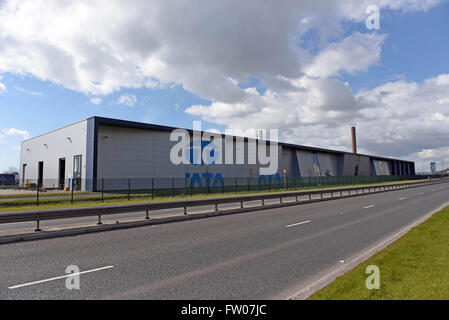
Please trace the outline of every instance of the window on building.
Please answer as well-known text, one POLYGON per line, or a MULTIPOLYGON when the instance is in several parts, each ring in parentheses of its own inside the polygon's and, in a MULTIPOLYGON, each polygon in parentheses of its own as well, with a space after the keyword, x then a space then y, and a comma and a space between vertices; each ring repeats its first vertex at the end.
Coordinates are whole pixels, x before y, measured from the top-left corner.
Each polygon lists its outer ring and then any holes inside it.
POLYGON ((317 154, 316 153, 312 153, 312 159, 314 168, 315 176, 321 176, 321 172, 319 163, 317 154))

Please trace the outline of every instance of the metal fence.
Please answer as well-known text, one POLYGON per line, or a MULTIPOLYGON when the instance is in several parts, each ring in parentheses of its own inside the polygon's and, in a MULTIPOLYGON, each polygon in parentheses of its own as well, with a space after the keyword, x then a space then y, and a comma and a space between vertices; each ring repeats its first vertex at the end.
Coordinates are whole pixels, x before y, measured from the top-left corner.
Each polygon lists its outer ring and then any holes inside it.
POLYGON ((56 179, 46 179, 39 181, 32 179, 28 179, 15 186, 7 186, 9 187, 34 190, 38 189, 54 190, 79 191, 89 189, 96 185, 96 192, 121 193, 131 192, 132 193, 138 192, 151 193, 157 195, 179 195, 194 194, 263 191, 274 191, 315 187, 340 186, 364 184, 424 179, 428 176, 321 176, 299 177, 264 176, 258 177, 228 177, 214 176, 211 174, 206 174, 202 176, 183 178, 177 178, 173 177, 163 178, 142 178, 98 179, 94 180, 88 179, 81 179, 67 180, 61 183, 56 179))
MULTIPOLYGON (((222 194, 234 194, 258 192, 280 192, 292 190, 306 190, 310 188, 325 187, 340 187, 365 184, 374 184, 399 181, 427 179, 427 176, 348 176, 294 177, 267 176, 263 177, 236 177, 230 178, 206 174, 202 177, 198 176, 186 178, 134 178, 85 180, 75 179, 62 182, 57 179, 45 179, 41 181, 28 179, 13 187, 17 189, 26 189, 33 193, 36 199, 20 199, 20 196, 14 196, 21 201, 32 202, 37 205, 59 201, 72 203, 82 201, 128 200, 146 198, 171 197, 222 194), (84 190, 96 185, 96 193, 78 192, 84 190), (56 191, 63 190, 69 191, 62 194, 46 191, 56 191)), ((2 196, 4 201, 0 201, 0 207, 8 207, 7 196, 2 196)), ((11 198, 11 206, 18 202, 11 198)))
POLYGON ((354 176, 330 177, 305 177, 301 178, 281 177, 224 177, 169 178, 150 178, 144 179, 140 178, 118 179, 99 179, 97 183, 97 191, 109 193, 148 193, 154 196, 170 196, 208 194, 254 192, 266 192, 310 188, 317 187, 342 186, 410 180, 417 180, 419 177, 375 176, 354 176))

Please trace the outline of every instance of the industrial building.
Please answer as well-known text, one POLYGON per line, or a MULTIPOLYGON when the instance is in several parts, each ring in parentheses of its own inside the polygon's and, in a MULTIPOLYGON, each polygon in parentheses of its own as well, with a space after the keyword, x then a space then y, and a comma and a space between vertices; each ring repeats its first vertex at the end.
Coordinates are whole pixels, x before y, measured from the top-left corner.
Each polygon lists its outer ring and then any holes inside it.
MULTIPOLYGON (((85 120, 22 142, 20 173, 21 185, 32 183, 50 188, 64 188, 72 184, 76 190, 98 191, 105 179, 117 189, 126 187, 122 184, 130 178, 136 183, 141 183, 141 188, 148 188, 148 179, 167 179, 167 185, 171 179, 176 178, 177 183, 184 185, 199 177, 215 178, 253 178, 260 179, 260 168, 264 167, 258 162, 252 164, 247 153, 242 164, 216 164, 174 164, 170 159, 170 152, 177 142, 169 140, 171 133, 178 128, 151 124, 126 121, 99 117, 92 117, 85 120)), ((358 154, 355 149, 353 153, 284 143, 278 143, 278 167, 273 176, 280 177, 357 176, 415 176, 415 162, 377 156, 358 154)), ((245 138, 243 144, 245 149, 255 140, 245 138)), ((226 139, 237 140, 242 138, 222 135, 226 139)), ((235 145, 233 151, 234 160, 239 147, 235 145)), ((193 136, 193 131, 188 129, 189 135, 193 136)), ((226 151, 219 156, 226 157, 226 151)), ((352 139, 355 143, 355 131, 352 139)))

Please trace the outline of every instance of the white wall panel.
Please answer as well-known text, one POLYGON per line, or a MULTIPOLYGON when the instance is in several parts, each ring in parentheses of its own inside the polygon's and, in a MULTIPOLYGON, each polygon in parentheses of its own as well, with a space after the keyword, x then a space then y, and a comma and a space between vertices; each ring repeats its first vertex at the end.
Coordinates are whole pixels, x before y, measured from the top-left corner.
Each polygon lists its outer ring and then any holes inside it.
POLYGON ((22 142, 21 147, 21 166, 19 170, 22 176, 23 165, 26 164, 26 175, 21 177, 21 181, 25 178, 25 183, 28 179, 29 182, 36 183, 38 178, 38 164, 40 161, 44 162, 43 178, 44 178, 43 184, 48 188, 57 187, 59 175, 59 158, 66 158, 66 168, 65 173, 66 183, 68 183, 67 179, 73 175, 73 159, 75 155, 82 155, 82 178, 85 182, 86 174, 86 141, 87 121, 85 120, 74 124, 42 135, 22 142))

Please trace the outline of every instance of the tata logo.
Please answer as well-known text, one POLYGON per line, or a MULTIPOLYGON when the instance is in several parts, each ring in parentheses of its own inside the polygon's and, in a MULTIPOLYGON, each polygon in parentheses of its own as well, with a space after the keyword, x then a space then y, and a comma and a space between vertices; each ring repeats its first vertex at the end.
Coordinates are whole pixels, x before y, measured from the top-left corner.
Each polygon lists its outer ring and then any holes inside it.
POLYGON ((199 141, 192 141, 189 147, 186 148, 185 153, 189 160, 189 163, 195 165, 202 165, 200 166, 208 165, 212 165, 216 162, 220 155, 217 147, 210 141, 204 140, 199 141))
POLYGON ((217 187, 221 186, 224 187, 224 182, 222 174, 220 173, 212 174, 214 173, 186 173, 185 178, 186 176, 186 185, 189 180, 190 180, 190 186, 193 187, 197 186, 201 188, 205 186, 206 187, 217 187), (203 183, 204 180, 204 185, 203 183))

